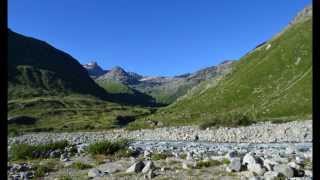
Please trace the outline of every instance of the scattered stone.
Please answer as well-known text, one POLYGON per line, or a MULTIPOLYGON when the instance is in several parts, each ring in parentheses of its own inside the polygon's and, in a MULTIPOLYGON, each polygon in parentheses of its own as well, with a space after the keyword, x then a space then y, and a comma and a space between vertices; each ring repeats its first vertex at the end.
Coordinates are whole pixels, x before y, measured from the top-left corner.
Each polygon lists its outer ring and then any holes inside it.
POLYGON ((247 166, 248 170, 255 173, 260 176, 262 176, 266 171, 262 166, 261 164, 255 163, 254 164, 250 164, 247 166))
POLYGON ((274 171, 279 173, 287 177, 288 178, 290 178, 294 176, 294 172, 293 169, 288 166, 284 164, 278 164, 280 165, 275 165, 274 167, 274 171))
POLYGON ((305 160, 304 158, 300 156, 296 156, 295 161, 297 164, 302 165, 304 164, 305 160))
POLYGON ((142 161, 137 161, 139 162, 136 162, 132 165, 125 171, 128 173, 136 173, 141 172, 141 171, 145 165, 142 161))
POLYGON ((95 168, 91 169, 90 169, 88 173, 88 177, 94 178, 95 177, 102 177, 104 174, 99 170, 95 168))
POLYGON ((230 160, 233 158, 237 157, 238 154, 237 151, 231 151, 227 153, 225 157, 230 160))
POLYGON ((142 173, 147 173, 148 171, 153 169, 154 167, 154 165, 152 161, 147 161, 145 164, 144 168, 142 169, 142 173))
POLYGON ((227 166, 227 171, 232 172, 236 171, 237 172, 241 170, 241 162, 240 158, 235 158, 231 159, 231 161, 228 167, 227 166))
POLYGON ((144 153, 144 158, 147 158, 151 157, 151 152, 149 150, 145 150, 144 153))
POLYGON ((187 155, 186 160, 190 161, 193 160, 193 153, 191 152, 187 152, 187 155))
POLYGON ((153 170, 152 169, 150 170, 149 171, 147 175, 147 178, 150 179, 151 179, 155 177, 155 174, 153 170))
POLYGON ((279 172, 269 171, 265 173, 264 176, 265 180, 275 180, 280 176, 279 172))

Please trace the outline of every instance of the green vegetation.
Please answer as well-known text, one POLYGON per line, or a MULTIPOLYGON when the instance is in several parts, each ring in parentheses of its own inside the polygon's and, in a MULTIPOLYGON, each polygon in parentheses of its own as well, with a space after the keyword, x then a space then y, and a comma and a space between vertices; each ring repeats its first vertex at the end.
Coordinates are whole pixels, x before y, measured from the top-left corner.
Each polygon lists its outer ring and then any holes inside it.
POLYGON ((228 164, 226 165, 230 164, 230 160, 226 158, 225 158, 221 161, 223 165, 224 164, 228 164))
POLYGON ((11 150, 12 160, 28 159, 41 158, 42 158, 42 155, 41 154, 45 153, 51 150, 62 150, 69 145, 67 141, 59 141, 57 142, 45 144, 36 145, 20 144, 16 144, 12 145, 11 150))
POLYGON ((128 150, 128 146, 130 141, 126 139, 121 139, 113 142, 107 140, 98 142, 91 144, 87 147, 87 151, 92 155, 96 155, 100 154, 105 155, 114 155, 117 153, 122 154, 124 150, 128 150))
POLYGON ((72 180, 72 177, 69 175, 62 175, 57 179, 62 180, 72 180))
POLYGON ((258 121, 272 120, 275 122, 282 119, 297 120, 311 118, 312 105, 312 20, 310 17, 309 19, 292 25, 279 35, 257 48, 247 54, 234 64, 232 72, 225 75, 222 79, 211 86, 204 87, 199 91, 183 98, 168 106, 159 110, 154 114, 144 118, 139 119, 138 121, 144 121, 148 119, 160 120, 165 125, 179 125, 200 124, 204 127, 219 125, 246 125, 251 123, 251 120, 258 121), (230 118, 229 116, 234 113, 246 117, 244 121, 242 118, 230 118), (230 120, 235 122, 229 122, 230 120))
POLYGON ((8 90, 8 96, 9 100, 20 98, 48 96, 61 96, 73 94, 86 94, 104 99, 109 98, 107 93, 92 80, 88 75, 86 71, 76 59, 42 41, 24 36, 16 33, 9 30, 8 35, 8 90))
POLYGON ((106 102, 93 97, 73 96, 67 96, 65 97, 45 97, 18 99, 8 101, 8 117, 23 116, 28 116, 36 118, 38 120, 33 124, 20 124, 14 123, 8 125, 9 134, 14 135, 18 135, 24 132, 53 131, 77 131, 84 130, 86 131, 107 129, 121 127, 132 121, 136 118, 149 114, 151 110, 146 108, 123 106, 113 103, 106 102))
POLYGON ((89 169, 93 167, 92 165, 83 163, 81 162, 74 162, 72 165, 73 168, 80 170, 89 169))
POLYGON ((196 164, 195 168, 198 169, 205 168, 213 166, 218 166, 223 164, 222 162, 215 160, 209 160, 207 161, 197 161, 196 164))
POLYGON ((46 173, 51 172, 49 171, 53 171, 46 166, 39 165, 35 167, 35 177, 44 177, 46 173))
POLYGON ((200 123, 199 128, 203 130, 209 127, 216 126, 227 126, 232 127, 243 126, 247 126, 255 122, 254 120, 247 115, 237 112, 233 112, 220 117, 214 117, 211 119, 200 123))
POLYGON ((122 102, 128 105, 132 105, 151 106, 155 106, 162 105, 155 102, 154 98, 146 94, 139 92, 139 91, 132 88, 119 81, 107 79, 97 79, 96 81, 98 85, 99 85, 107 91, 105 92, 107 92, 112 95, 112 99, 113 99, 119 102, 122 102))
POLYGON ((168 153, 152 153, 151 155, 151 159, 155 161, 158 160, 166 159, 168 157, 173 156, 168 153))

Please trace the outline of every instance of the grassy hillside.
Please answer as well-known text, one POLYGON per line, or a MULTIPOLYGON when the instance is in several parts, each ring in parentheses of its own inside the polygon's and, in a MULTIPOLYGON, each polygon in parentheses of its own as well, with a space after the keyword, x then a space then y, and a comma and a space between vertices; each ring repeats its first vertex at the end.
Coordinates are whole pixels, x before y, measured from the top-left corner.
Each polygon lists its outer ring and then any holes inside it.
POLYGON ((183 98, 168 107, 162 109, 155 114, 147 118, 163 121, 166 125, 195 124, 213 121, 219 121, 219 123, 224 123, 221 121, 227 121, 231 114, 241 114, 249 117, 255 120, 267 120, 273 119, 277 120, 284 119, 288 120, 304 118, 310 118, 312 110, 312 20, 309 16, 309 19, 293 24, 282 33, 246 55, 239 60, 234 66, 232 72, 224 77, 216 86, 206 88, 191 95, 183 98), (220 118, 224 120, 216 120, 220 118))
POLYGON ((105 129, 122 126, 132 120, 137 116, 149 113, 148 109, 120 105, 130 103, 124 98, 120 98, 116 95, 109 94, 89 77, 87 71, 74 58, 42 41, 15 33, 9 30, 8 41, 8 117, 27 116, 37 120, 29 123, 22 121, 15 122, 9 121, 8 127, 10 132, 35 131, 67 131, 78 130, 105 129), (111 103, 111 101, 121 103, 111 103))
POLYGON ((110 94, 113 98, 114 99, 120 102, 124 102, 129 105, 133 105, 152 106, 157 106, 161 104, 157 103, 156 103, 154 99, 150 96, 140 92, 124 84, 119 81, 107 79, 97 79, 96 82, 110 94))
POLYGON ((40 131, 59 131, 100 130, 121 127, 138 117, 150 113, 150 110, 143 108, 127 106, 120 106, 119 104, 111 103, 90 97, 78 96, 52 97, 45 97, 29 98, 10 100, 8 103, 9 112, 7 117, 26 116, 31 117, 37 120, 31 124, 25 123, 10 123, 8 127, 11 133, 17 132, 40 131))
POLYGON ((42 41, 15 33, 9 30, 8 35, 8 69, 9 99, 25 97, 43 96, 52 95, 81 94, 86 94, 102 98, 106 98, 108 95, 104 90, 94 83, 94 82, 88 75, 87 71, 83 68, 79 62, 69 55, 57 49, 42 41))

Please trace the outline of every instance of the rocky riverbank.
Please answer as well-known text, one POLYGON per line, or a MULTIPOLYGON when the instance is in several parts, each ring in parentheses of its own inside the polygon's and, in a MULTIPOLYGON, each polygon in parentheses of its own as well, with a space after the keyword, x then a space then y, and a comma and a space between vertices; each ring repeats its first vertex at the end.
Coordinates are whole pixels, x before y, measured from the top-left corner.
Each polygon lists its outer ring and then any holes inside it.
POLYGON ((190 126, 178 127, 168 127, 153 129, 148 129, 133 131, 128 131, 121 129, 98 132, 85 132, 63 133, 38 133, 26 134, 21 136, 9 138, 8 141, 9 144, 21 142, 32 144, 36 144, 47 143, 51 141, 67 140, 73 144, 89 143, 106 139, 113 140, 111 139, 126 138, 133 139, 139 141, 190 141, 194 140, 221 143, 269 143, 292 142, 312 142, 312 120, 307 120, 305 121, 297 121, 280 124, 273 124, 269 122, 260 123, 245 127, 231 128, 224 127, 218 128, 208 128, 205 130, 201 130, 197 127, 190 126))
POLYGON ((97 179, 250 179, 254 180, 264 179, 268 180, 285 179, 312 179, 312 121, 297 121, 281 124, 261 123, 246 127, 232 128, 212 128, 201 130, 196 127, 170 127, 147 130, 134 131, 116 130, 100 132, 52 133, 35 133, 9 138, 9 150, 14 143, 43 144, 55 141, 67 140, 70 144, 62 150, 48 150, 48 152, 41 152, 40 156, 45 158, 29 161, 9 162, 8 174, 11 179, 27 179, 39 177, 39 170, 45 171, 40 175, 46 179, 86 179, 90 178, 97 179), (134 139, 127 148, 136 155, 129 157, 122 157, 115 159, 109 156, 93 156, 89 154, 86 147, 95 142, 105 140, 115 140, 121 138, 134 139), (51 168, 49 171, 47 166, 51 168))

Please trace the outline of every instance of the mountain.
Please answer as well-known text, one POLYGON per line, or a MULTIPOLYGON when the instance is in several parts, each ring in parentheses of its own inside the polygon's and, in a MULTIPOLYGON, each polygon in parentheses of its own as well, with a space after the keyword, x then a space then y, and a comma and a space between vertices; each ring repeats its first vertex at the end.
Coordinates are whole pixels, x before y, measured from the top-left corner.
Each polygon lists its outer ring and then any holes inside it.
POLYGON ((93 61, 87 64, 84 64, 83 66, 88 72, 90 77, 94 79, 108 72, 108 71, 103 70, 97 63, 98 62, 93 61))
POLYGON ((87 72, 78 61, 68 54, 55 48, 43 41, 21 35, 10 30, 8 30, 8 84, 9 88, 8 90, 9 100, 24 97, 46 96, 51 95, 63 95, 76 94, 89 95, 100 98, 105 98, 109 95, 89 77, 87 72))
POLYGON ((137 116, 149 113, 148 109, 139 107, 127 106, 124 104, 130 104, 129 100, 117 96, 107 92, 93 81, 89 76, 87 70, 74 58, 62 51, 55 48, 43 41, 21 35, 8 29, 8 119, 19 119, 19 121, 14 121, 8 125, 9 132, 38 131, 69 131, 99 129, 107 129, 121 126, 126 123, 126 118, 133 119, 137 116), (31 122, 24 122, 31 119, 31 122))
POLYGON ((117 66, 113 68, 106 73, 101 76, 97 78, 97 81, 102 80, 111 80, 120 82, 127 85, 132 85, 138 83, 139 83, 139 78, 140 80, 141 76, 135 73, 129 73, 125 71, 125 70, 118 66, 117 66))
POLYGON ((219 124, 226 123, 236 123, 230 121, 239 121, 239 123, 252 120, 257 121, 270 120, 277 121, 302 119, 311 118, 312 110, 312 7, 307 7, 280 33, 264 43, 259 45, 244 56, 232 66, 232 71, 224 76, 219 81, 211 80, 203 82, 177 101, 169 106, 161 109, 155 114, 146 118, 161 121, 167 125, 196 124, 203 123, 219 124))
MULTIPOLYGON (((153 98, 156 103, 164 105, 169 104, 173 102, 178 98, 185 94, 193 87, 197 85, 201 82, 212 78, 219 75, 226 69, 230 68, 233 61, 224 61, 221 65, 205 68, 194 73, 189 73, 178 76, 171 77, 149 76, 143 76, 133 72, 127 72, 120 67, 115 67, 108 71, 103 75, 99 76, 96 80, 97 83, 101 85, 109 92, 108 89, 111 86, 114 88, 116 83, 118 87, 117 90, 123 90, 124 86, 128 86, 124 89, 130 89, 135 92, 144 94, 153 98), (111 85, 108 85, 109 82, 111 85)), ((122 91, 117 93, 123 93, 122 91)), ((116 92, 113 90, 114 94, 116 92)))

